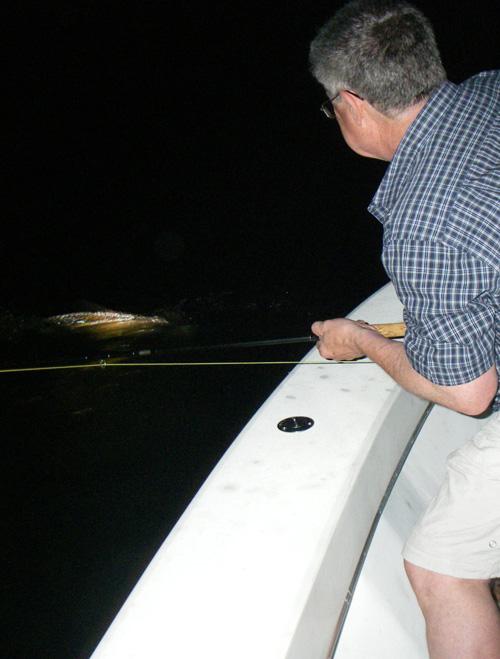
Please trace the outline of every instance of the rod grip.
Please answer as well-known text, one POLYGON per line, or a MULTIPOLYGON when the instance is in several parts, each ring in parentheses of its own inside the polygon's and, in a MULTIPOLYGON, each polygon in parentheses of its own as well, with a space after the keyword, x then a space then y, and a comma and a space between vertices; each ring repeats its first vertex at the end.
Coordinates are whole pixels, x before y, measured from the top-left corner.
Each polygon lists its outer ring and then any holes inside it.
POLYGON ((400 338, 404 337, 406 331, 406 327, 404 322, 397 323, 391 323, 371 324, 371 326, 377 330, 381 335, 387 338, 400 338))

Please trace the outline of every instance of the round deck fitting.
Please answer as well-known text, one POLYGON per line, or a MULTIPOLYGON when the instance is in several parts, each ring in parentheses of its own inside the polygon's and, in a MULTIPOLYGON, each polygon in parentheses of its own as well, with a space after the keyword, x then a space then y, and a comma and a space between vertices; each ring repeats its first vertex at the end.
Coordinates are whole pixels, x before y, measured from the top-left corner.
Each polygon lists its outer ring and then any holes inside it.
POLYGON ((308 417, 300 416, 295 417, 289 417, 282 420, 277 424, 278 429, 284 432, 295 432, 302 431, 306 430, 310 428, 314 425, 314 420, 308 417))

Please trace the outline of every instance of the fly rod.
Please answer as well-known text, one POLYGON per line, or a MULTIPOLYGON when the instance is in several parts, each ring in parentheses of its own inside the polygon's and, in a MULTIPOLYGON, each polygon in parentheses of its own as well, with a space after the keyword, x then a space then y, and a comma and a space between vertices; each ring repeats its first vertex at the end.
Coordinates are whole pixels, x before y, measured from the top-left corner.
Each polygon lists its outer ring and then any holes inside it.
MULTIPOLYGON (((205 346, 201 345, 197 346, 187 346, 173 349, 173 352, 198 351, 240 348, 245 348, 275 346, 316 342, 320 339, 315 335, 311 334, 309 335, 296 337, 235 342, 216 344, 205 346)), ((384 323, 370 324, 371 327, 377 330, 380 334, 386 338, 400 338, 404 337, 406 328, 402 321, 397 323, 384 323)))

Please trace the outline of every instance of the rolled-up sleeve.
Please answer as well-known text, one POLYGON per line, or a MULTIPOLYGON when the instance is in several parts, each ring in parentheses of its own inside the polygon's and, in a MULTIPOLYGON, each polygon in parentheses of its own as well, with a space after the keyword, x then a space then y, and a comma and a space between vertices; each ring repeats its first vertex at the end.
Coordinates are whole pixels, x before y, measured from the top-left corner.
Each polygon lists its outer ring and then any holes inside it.
POLYGON ((498 275, 492 267, 467 253, 436 242, 409 240, 398 240, 385 244, 383 255, 384 265, 395 286, 398 295, 404 306, 404 316, 407 327, 405 349, 410 362, 415 370, 433 383, 446 386, 463 384, 480 376, 495 363, 495 309, 494 298, 497 293, 498 275))

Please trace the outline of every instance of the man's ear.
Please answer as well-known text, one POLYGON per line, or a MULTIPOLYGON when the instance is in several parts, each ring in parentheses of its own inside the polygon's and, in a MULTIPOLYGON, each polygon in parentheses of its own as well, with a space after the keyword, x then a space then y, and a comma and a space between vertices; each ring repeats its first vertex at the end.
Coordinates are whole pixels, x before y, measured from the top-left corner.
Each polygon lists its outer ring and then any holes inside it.
POLYGON ((365 113, 366 109, 364 100, 346 90, 341 90, 339 93, 349 112, 351 117, 356 124, 361 126, 364 122, 365 118, 365 113))

